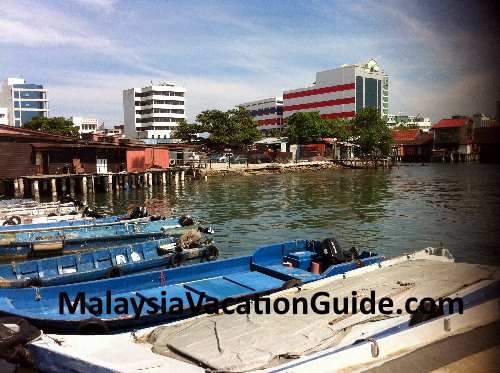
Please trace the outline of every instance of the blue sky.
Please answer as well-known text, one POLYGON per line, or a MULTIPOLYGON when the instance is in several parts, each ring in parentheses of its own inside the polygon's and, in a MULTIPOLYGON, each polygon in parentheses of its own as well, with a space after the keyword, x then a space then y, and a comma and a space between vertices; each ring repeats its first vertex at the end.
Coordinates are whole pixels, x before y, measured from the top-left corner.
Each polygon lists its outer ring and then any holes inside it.
POLYGON ((168 80, 187 87, 187 115, 191 120, 202 110, 213 108, 227 109, 241 102, 280 95, 282 91, 310 85, 317 71, 333 68, 345 63, 359 63, 373 56, 390 76, 390 112, 420 113, 435 120, 454 113, 470 114, 477 112, 495 113, 495 103, 500 97, 497 77, 499 44, 495 33, 499 27, 486 3, 451 1, 432 2, 428 1, 191 1, 103 0, 43 1, 3 0, 0 10, 0 78, 22 75, 27 81, 43 83, 49 90, 51 115, 79 115, 100 117, 109 126, 123 122, 122 89, 143 85, 151 80, 168 80))

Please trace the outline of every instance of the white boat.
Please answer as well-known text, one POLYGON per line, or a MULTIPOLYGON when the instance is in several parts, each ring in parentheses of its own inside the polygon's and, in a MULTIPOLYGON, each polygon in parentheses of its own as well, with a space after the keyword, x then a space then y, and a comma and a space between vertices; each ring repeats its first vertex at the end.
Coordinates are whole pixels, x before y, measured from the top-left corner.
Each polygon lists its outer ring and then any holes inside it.
POLYGON ((82 215, 78 213, 78 209, 73 202, 64 203, 56 202, 50 202, 31 206, 16 206, 0 208, 0 225, 11 224, 29 224, 44 223, 54 221, 81 219, 82 215))
POLYGON ((500 274, 497 267, 456 263, 446 249, 428 249, 384 261, 379 264, 358 268, 348 273, 309 283, 298 289, 292 288, 269 296, 272 300, 281 297, 308 297, 321 291, 330 291, 337 297, 355 290, 362 293, 374 288, 394 300, 396 306, 411 295, 421 299, 425 297, 460 297, 464 302, 464 312, 451 314, 447 311, 428 320, 416 322, 415 317, 405 313, 381 317, 381 313, 373 315, 352 314, 348 316, 307 314, 232 315, 224 314, 199 316, 155 328, 148 328, 136 332, 102 336, 64 335, 45 336, 27 346, 36 363, 36 368, 43 372, 167 372, 204 372, 208 370, 237 371, 300 372, 363 371, 414 351, 430 344, 500 320, 499 285, 500 274))

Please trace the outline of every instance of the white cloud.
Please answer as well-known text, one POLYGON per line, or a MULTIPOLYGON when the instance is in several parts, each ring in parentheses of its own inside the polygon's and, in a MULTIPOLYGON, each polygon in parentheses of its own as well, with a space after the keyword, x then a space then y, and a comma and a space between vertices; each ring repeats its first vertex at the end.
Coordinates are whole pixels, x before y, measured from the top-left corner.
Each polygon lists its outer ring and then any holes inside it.
POLYGON ((126 50, 120 47, 116 42, 94 31, 94 28, 75 12, 71 14, 58 10, 37 2, 7 1, 0 9, 0 43, 13 44, 19 44, 23 46, 38 47, 55 46, 72 47, 94 52, 109 54, 122 52, 126 50))

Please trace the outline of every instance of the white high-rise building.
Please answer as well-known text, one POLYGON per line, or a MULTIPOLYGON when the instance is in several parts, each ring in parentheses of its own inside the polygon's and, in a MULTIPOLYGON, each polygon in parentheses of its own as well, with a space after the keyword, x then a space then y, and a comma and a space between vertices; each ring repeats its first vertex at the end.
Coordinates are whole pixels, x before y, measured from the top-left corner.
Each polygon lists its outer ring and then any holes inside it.
POLYGON ((95 118, 87 118, 79 116, 74 116, 70 118, 76 128, 77 127, 80 134, 85 133, 94 133, 101 129, 102 125, 102 123, 99 119, 95 118))
POLYGON ((123 91, 124 129, 124 133, 127 138, 143 139, 150 143, 157 142, 173 142, 172 137, 172 133, 177 126, 177 122, 182 119, 186 120, 185 107, 185 97, 186 89, 168 82, 161 82, 141 88, 131 88, 123 91))
POLYGON ((8 116, 8 111, 6 107, 0 107, 0 125, 8 125, 7 114, 8 116))
POLYGON ((43 117, 48 117, 49 109, 49 102, 47 96, 47 90, 40 84, 26 83, 24 79, 18 78, 9 78, 3 82, 0 93, 0 106, 7 108, 7 124, 19 127, 26 123, 34 117, 40 116, 43 117))

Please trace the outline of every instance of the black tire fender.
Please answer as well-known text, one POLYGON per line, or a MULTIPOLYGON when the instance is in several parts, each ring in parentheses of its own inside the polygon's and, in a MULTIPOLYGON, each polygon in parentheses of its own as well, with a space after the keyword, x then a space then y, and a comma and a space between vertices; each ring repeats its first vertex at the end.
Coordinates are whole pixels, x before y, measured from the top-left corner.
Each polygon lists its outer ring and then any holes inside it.
POLYGON ((184 255, 180 252, 176 252, 170 256, 170 266, 173 268, 181 266, 184 262, 185 260, 184 255))
POLYGON ((96 317, 92 317, 92 318, 79 322, 78 326, 78 330, 79 334, 87 335, 110 334, 110 330, 106 324, 103 320, 96 317))
POLYGON ((211 261, 217 259, 219 255, 219 250, 216 246, 212 245, 208 245, 210 246, 206 247, 203 253, 203 258, 207 260, 207 261, 211 261))
POLYGON ((3 223, 4 226, 9 225, 17 225, 21 224, 21 219, 19 216, 15 216, 15 215, 7 218, 3 223))
POLYGON ((44 285, 42 279, 38 277, 35 277, 27 279, 26 283, 26 287, 43 287, 44 285))
POLYGON ((123 273, 122 268, 118 266, 112 266, 106 270, 106 278, 114 278, 121 277, 123 273))

